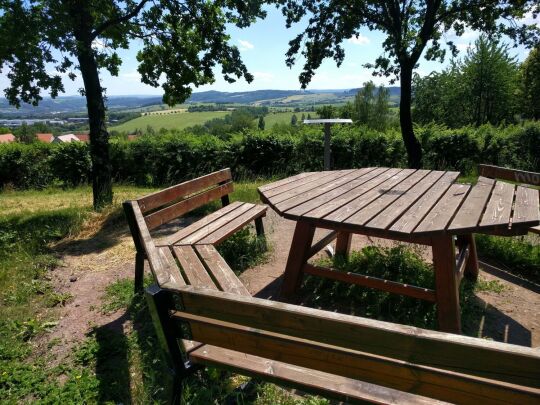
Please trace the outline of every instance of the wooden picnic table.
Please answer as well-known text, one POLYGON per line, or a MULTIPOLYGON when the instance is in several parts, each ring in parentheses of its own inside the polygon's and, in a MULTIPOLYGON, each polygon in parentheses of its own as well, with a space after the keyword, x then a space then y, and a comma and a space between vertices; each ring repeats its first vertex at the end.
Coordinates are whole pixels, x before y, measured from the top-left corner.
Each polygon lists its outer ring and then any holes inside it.
POLYGON ((456 183, 459 172, 372 167, 357 169, 303 173, 262 186, 258 190, 262 200, 273 208, 279 215, 297 222, 284 275, 281 295, 282 299, 291 299, 298 291, 304 274, 311 274, 426 300, 437 304, 439 330, 460 334, 459 284, 464 275, 473 280, 478 276, 478 263, 473 234, 513 235, 526 234, 529 228, 540 224, 539 191, 532 188, 480 177, 476 185, 456 183), (436 289, 429 289, 353 273, 347 273, 309 264, 308 260, 336 237, 336 253, 348 254, 352 233, 432 246, 436 289), (316 227, 332 230, 314 245, 313 239, 316 227))

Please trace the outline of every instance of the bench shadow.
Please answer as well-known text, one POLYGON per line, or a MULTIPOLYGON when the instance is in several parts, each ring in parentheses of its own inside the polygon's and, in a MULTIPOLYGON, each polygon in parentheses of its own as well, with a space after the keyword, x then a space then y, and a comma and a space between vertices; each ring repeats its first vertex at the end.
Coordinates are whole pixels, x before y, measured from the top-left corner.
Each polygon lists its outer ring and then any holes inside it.
POLYGON ((90 235, 86 238, 70 239, 68 238, 55 246, 55 250, 61 254, 68 254, 72 256, 82 256, 94 253, 100 253, 115 246, 120 243, 122 239, 129 235, 129 232, 122 209, 117 209, 106 217, 104 221, 98 225, 98 229, 94 231, 90 231, 90 235))
POLYGON ((143 294, 138 294, 133 297, 129 306, 122 315, 111 322, 93 330, 97 344, 96 363, 95 370, 99 385, 99 403, 167 403, 172 391, 173 378, 166 366, 143 294), (130 364, 135 364, 136 368, 130 368, 130 364))

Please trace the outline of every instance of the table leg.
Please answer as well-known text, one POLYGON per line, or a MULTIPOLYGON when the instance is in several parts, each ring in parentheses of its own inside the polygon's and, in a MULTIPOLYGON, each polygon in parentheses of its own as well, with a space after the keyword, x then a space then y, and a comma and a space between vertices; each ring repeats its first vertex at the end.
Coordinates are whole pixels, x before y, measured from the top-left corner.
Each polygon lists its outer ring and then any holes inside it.
POLYGON ((439 330, 446 332, 457 333, 461 333, 460 307, 459 296, 459 284, 456 276, 455 253, 454 241, 452 236, 440 236, 442 237, 433 238, 432 243, 433 259, 435 274, 436 294, 437 310, 439 330))
POLYGON ((338 232, 337 236, 336 245, 336 254, 348 255, 350 250, 352 238, 352 234, 347 232, 338 232))
POLYGON ((283 300, 290 300, 297 292, 302 280, 303 272, 303 268, 309 258, 309 254, 311 247, 315 230, 315 227, 310 224, 303 222, 297 222, 290 249, 284 274, 282 288, 281 286, 280 298, 283 300))
POLYGON ((478 277, 479 271, 478 259, 475 240, 473 233, 466 235, 459 235, 457 238, 457 244, 469 244, 469 255, 465 269, 464 274, 468 279, 472 281, 476 281, 478 277))

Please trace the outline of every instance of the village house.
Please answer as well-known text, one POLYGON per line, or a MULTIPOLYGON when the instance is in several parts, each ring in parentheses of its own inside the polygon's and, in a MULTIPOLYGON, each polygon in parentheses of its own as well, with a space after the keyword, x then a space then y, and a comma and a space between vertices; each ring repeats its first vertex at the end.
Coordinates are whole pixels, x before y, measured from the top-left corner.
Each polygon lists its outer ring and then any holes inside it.
POLYGON ((6 143, 15 142, 16 140, 15 136, 12 134, 4 134, 0 135, 0 143, 6 143))
POLYGON ((52 133, 37 133, 36 135, 36 139, 41 142, 48 143, 52 143, 54 139, 54 137, 52 133))
POLYGON ((64 134, 66 135, 62 135, 55 137, 52 143, 62 143, 79 142, 81 141, 76 135, 72 134, 64 134))

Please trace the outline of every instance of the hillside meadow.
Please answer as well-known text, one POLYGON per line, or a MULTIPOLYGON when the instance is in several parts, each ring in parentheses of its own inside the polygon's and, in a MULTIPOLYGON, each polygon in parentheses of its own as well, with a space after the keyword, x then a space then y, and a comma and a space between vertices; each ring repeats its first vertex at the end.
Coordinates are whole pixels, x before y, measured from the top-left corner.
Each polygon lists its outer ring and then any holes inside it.
POLYGON ((163 110, 163 114, 152 114, 141 116, 117 126, 111 127, 111 131, 125 132, 130 133, 137 130, 145 131, 148 126, 150 126, 156 130, 162 129, 162 128, 167 130, 176 129, 180 130, 197 125, 201 125, 210 120, 216 118, 221 118, 230 113, 225 111, 197 112, 183 112, 167 113, 167 110, 163 110))

